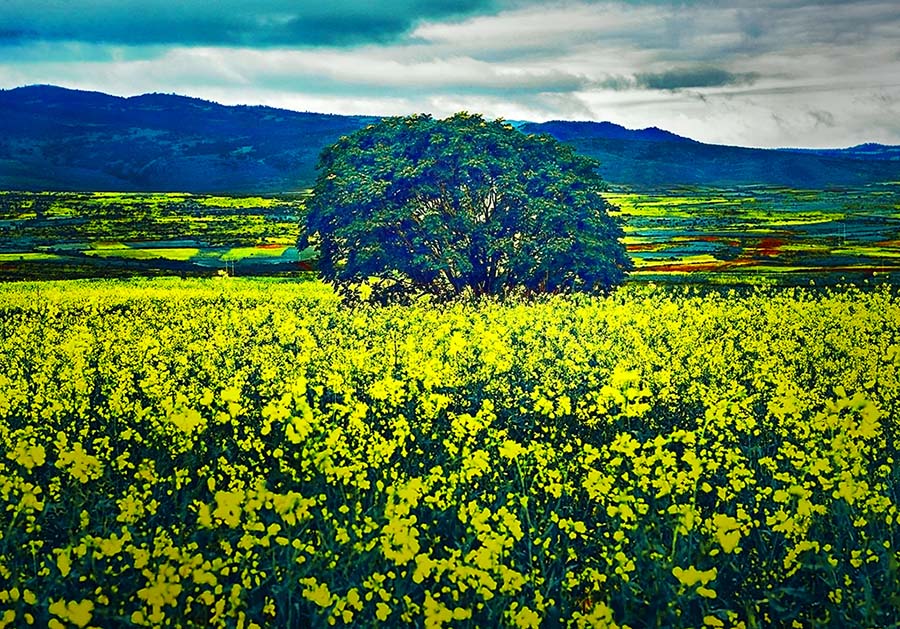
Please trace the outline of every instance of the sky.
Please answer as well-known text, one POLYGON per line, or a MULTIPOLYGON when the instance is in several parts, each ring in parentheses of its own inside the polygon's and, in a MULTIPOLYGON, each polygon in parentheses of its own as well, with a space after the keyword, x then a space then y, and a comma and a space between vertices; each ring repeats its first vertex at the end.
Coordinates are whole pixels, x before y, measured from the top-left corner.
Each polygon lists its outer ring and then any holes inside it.
POLYGON ((0 0, 0 89, 46 83, 128 96, 151 92, 176 93, 231 104, 261 104, 303 111, 396 116, 424 111, 442 117, 463 110, 511 120, 543 121, 556 119, 610 121, 633 129, 655 126, 702 141, 743 146, 844 147, 871 141, 900 145, 900 4, 895 0, 828 1, 780 0, 735 1, 687 0, 681 2, 641 0, 536 2, 529 0, 253 0, 0 0))

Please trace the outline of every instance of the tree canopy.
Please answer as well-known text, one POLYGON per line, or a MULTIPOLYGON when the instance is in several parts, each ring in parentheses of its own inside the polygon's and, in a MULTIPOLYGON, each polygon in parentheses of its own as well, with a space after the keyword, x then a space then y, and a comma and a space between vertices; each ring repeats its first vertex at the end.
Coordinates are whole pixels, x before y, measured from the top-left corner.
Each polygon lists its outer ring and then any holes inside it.
POLYGON ((535 292, 599 291, 620 283, 631 265, 620 240, 623 231, 609 214, 597 162, 581 155, 547 135, 525 135, 501 120, 487 121, 479 115, 459 113, 442 121, 427 115, 389 118, 346 136, 322 152, 318 167, 320 171, 306 218, 306 237, 319 247, 319 268, 326 279, 340 284, 374 279, 376 290, 423 291, 442 296, 455 296, 469 290, 476 295, 504 295, 519 289, 535 292))

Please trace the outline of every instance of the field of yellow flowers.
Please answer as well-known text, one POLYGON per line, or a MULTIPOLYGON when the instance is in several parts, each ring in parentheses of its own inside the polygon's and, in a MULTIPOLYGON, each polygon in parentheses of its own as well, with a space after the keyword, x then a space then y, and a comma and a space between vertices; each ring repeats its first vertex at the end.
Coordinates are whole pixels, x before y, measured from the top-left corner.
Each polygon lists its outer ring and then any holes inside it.
POLYGON ((900 465, 897 461, 900 408, 900 296, 885 290, 694 292, 690 289, 628 286, 607 298, 552 298, 535 303, 494 303, 345 308, 324 284, 268 280, 176 280, 11 284, 0 286, 0 626, 74 627, 107 626, 297 627, 339 625, 652 627, 896 626, 900 617, 900 465))

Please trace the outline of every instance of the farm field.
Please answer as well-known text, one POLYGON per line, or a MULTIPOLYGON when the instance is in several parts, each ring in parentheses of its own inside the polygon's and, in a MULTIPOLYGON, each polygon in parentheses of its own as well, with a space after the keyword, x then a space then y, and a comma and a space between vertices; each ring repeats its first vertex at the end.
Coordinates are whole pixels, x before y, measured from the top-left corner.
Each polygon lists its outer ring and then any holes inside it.
MULTIPOLYGON (((781 188, 714 188, 692 187, 655 191, 613 190, 606 195, 625 225, 627 250, 637 266, 630 280, 681 283, 804 285, 811 281, 827 284, 864 281, 896 283, 900 269, 900 182, 855 189, 825 190, 796 190, 781 188)), ((306 196, 303 192, 279 197, 233 197, 175 194, 52 193, 6 193, 0 195, 0 279, 45 279, 161 275, 208 276, 224 270, 233 275, 296 275, 310 268, 311 251, 298 252, 295 246, 306 196)))
POLYGON ((172 275, 215 275, 219 270, 248 275, 276 275, 308 269, 304 264, 311 253, 297 251, 298 221, 304 202, 305 192, 279 197, 238 197, 161 193, 134 194, 112 193, 7 193, 0 193, 0 279, 43 279, 172 275))
POLYGON ((898 416, 900 412, 900 300, 894 288, 748 288, 699 291, 691 287, 630 283, 608 298, 554 297, 535 302, 345 308, 320 282, 237 278, 161 279, 5 283, 0 293, 0 626, 317 626, 830 627, 896 627, 900 612, 898 416))
POLYGON ((900 268, 900 183, 856 189, 824 190, 797 190, 781 188, 686 188, 653 193, 616 192, 606 195, 625 223, 626 245, 636 267, 632 280, 683 281, 728 284, 798 285, 813 282, 832 284, 847 281, 868 281, 897 282, 895 275, 900 268))

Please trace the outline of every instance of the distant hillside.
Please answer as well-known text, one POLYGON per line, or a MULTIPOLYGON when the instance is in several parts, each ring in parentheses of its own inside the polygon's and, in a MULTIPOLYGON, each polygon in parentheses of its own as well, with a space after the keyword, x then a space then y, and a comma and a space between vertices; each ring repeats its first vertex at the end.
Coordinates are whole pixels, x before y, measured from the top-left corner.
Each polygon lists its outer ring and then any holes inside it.
POLYGON ((857 159, 900 161, 900 146, 894 146, 875 143, 865 143, 853 147, 836 149, 808 149, 796 148, 780 149, 785 151, 810 154, 811 153, 819 155, 835 157, 849 157, 857 159))
MULTIPOLYGON (((48 86, 34 86, 0 91, 0 189, 225 192, 283 192, 308 187, 314 182, 317 157, 322 147, 378 118, 305 113, 257 106, 227 106, 183 96, 155 94, 126 98, 48 86)), ((656 128, 633 131, 611 123, 554 121, 543 123, 516 122, 524 132, 550 134, 601 161, 603 176, 612 183, 649 187, 689 184, 717 185, 766 184, 819 188, 900 179, 900 147, 869 145, 837 150, 763 150, 703 144, 656 128)))
POLYGON ((172 191, 211 192, 275 192, 307 187, 315 177, 316 160, 322 147, 376 119, 289 111, 265 107, 227 106, 182 96, 155 94, 126 98, 45 86, 39 86, 0 91, 0 189, 41 190, 172 191))
POLYGON ((900 155, 900 147, 872 145, 833 150, 769 150, 705 144, 655 128, 633 131, 608 123, 554 121, 545 123, 526 123, 519 128, 527 133, 548 133, 601 162, 601 172, 609 182, 653 187, 676 184, 727 185, 764 184, 806 188, 865 185, 869 183, 900 180, 900 162, 892 161, 890 155, 900 155))
POLYGON ((619 125, 609 122, 559 121, 550 121, 543 123, 524 123, 518 128, 529 133, 547 133, 564 142, 577 142, 588 138, 612 140, 684 143, 697 143, 695 141, 655 127, 638 130, 631 130, 619 125))

